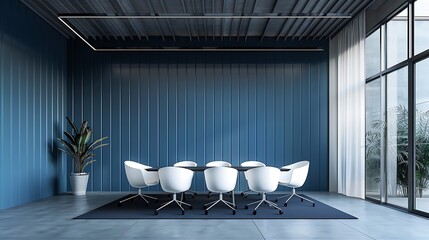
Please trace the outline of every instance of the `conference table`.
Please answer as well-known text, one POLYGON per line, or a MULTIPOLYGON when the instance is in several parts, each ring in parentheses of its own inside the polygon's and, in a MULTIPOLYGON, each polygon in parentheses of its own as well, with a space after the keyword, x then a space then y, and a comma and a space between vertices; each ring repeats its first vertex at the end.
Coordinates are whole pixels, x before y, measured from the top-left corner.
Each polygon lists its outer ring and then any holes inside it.
MULTIPOLYGON (((196 172, 202 172, 207 169, 209 168, 213 168, 214 167, 202 166, 191 167, 181 166, 181 168, 185 168, 196 172)), ((249 170, 257 167, 250 167, 234 166, 230 166, 230 168, 233 168, 237 170, 242 172, 245 171, 249 170)), ((162 167, 151 167, 144 170, 151 171, 157 171, 162 167)), ((291 169, 283 168, 278 168, 282 171, 288 171, 291 169)))
MULTIPOLYGON (((181 168, 185 168, 191 170, 195 172, 202 172, 207 169, 217 167, 215 166, 198 166, 192 167, 184 166, 180 166, 181 168)), ((258 167, 250 167, 234 166, 230 166, 228 167, 233 168, 241 172, 242 172, 258 167)), ((151 172, 158 171, 161 167, 153 167, 145 169, 147 171, 153 171, 151 172)), ((235 205, 235 203, 234 190, 233 192, 232 190, 232 200, 235 205)), ((282 171, 288 171, 291 169, 283 168, 279 168, 281 172, 282 171)), ((182 193, 182 199, 184 200, 185 198, 185 194, 182 193)), ((209 194, 210 196, 210 191, 209 194)))

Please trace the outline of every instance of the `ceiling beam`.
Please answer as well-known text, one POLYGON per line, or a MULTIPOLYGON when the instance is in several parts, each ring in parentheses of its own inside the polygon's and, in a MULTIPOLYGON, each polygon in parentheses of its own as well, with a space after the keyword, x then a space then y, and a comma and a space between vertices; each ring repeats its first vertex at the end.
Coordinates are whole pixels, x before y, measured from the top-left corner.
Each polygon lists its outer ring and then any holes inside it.
MULTIPOLYGON (((170 19, 167 19, 167 23, 169 27, 169 29, 172 35, 173 40, 176 41, 175 33, 171 24, 170 19)), ((167 13, 167 9, 165 5, 164 0, 161 0, 160 2, 162 9, 164 13, 167 13)))
MULTIPOLYGON (((288 18, 287 20, 286 18, 282 26, 282 27, 278 33, 277 36, 277 41, 279 40, 282 33, 283 33, 284 29, 286 26, 288 22, 288 18)), ((292 9, 292 10, 291 14, 297 11, 296 10, 296 9, 298 5, 299 0, 296 0, 296 1, 292 9)))
MULTIPOLYGON (((314 29, 315 24, 317 23, 316 19, 312 19, 311 23, 308 26, 301 35, 299 39, 300 41, 304 36, 307 37, 307 34, 314 29)), ((321 11, 322 12, 328 12, 329 7, 333 7, 331 6, 335 3, 333 1, 327 0, 321 11), (331 5, 329 4, 330 2, 331 4, 331 5)), ((321 21, 320 19, 319 21, 321 21)))
MULTIPOLYGON (((286 40, 290 34, 292 30, 293 30, 295 26, 299 26, 297 24, 298 19, 293 19, 289 28, 288 27, 288 31, 286 32, 283 40, 286 41, 286 40)), ((314 1, 307 0, 306 4, 301 6, 304 6, 297 11, 300 12, 300 13, 309 6, 310 6, 310 4, 314 1)))
MULTIPOLYGON (((328 23, 329 19, 328 21, 320 21, 315 25, 313 29, 309 34, 309 36, 317 37, 316 33, 328 23)), ((337 11, 338 10, 340 6, 342 6, 344 2, 342 1, 333 1, 336 3, 327 11, 329 12, 333 11, 337 11)))
MULTIPOLYGON (((269 25, 271 19, 268 19, 265 25, 264 30, 261 37, 261 40, 262 42, 264 38, 269 25)), ((275 1, 271 10, 270 13, 274 13, 275 8, 276 8, 278 1, 279 0, 275 0, 275 1)))
MULTIPOLYGON (((321 28, 320 28, 318 32, 316 32, 317 37, 313 37, 313 40, 317 38, 318 36, 319 40, 323 37, 327 37, 327 30, 331 29, 334 25, 334 23, 338 23, 332 19, 331 19, 321 28)), ((345 1, 349 4, 344 4, 340 7, 338 11, 343 12, 349 12, 352 6, 353 8, 354 4, 361 2, 359 1, 345 1)))
MULTIPOLYGON (((188 19, 186 19, 186 23, 189 36, 190 41, 192 41, 192 35, 188 19)), ((187 13, 186 8, 186 4, 185 6, 184 0, 181 0, 181 4, 184 12, 185 14, 187 13)))
MULTIPOLYGON (((164 31, 163 33, 162 29, 158 21, 158 19, 155 19, 155 22, 159 31, 163 41, 165 41, 164 31)), ((150 15, 155 16, 156 14, 156 13, 150 1, 151 0, 146 0, 146 1, 151 13, 150 15)))
MULTIPOLYGON (((327 32, 327 37, 331 37, 336 35, 342 28, 343 27, 348 23, 351 19, 348 21, 347 21, 343 24, 339 24, 336 28, 332 30, 327 32)), ((371 1, 366 0, 368 1, 362 1, 360 5, 354 9, 359 9, 352 14, 358 14, 369 5, 370 2, 373 2, 370 0, 371 1)))
MULTIPOLYGON (((304 23, 311 20, 312 19, 299 19, 295 22, 297 23, 297 27, 295 29, 293 34, 291 31, 292 38, 293 41, 297 36, 297 35, 301 28, 304 23)), ((316 2, 311 8, 310 13, 313 12, 313 11, 319 2, 316 2)), ((294 28, 292 26, 292 29, 291 30, 294 28)))
MULTIPOLYGON (((241 17, 239 27, 237 35, 237 41, 239 41, 240 37, 241 30, 242 26, 243 19, 241 17)), ((245 0, 244 4, 243 5, 242 15, 245 15, 245 11, 247 7, 248 1, 249 0, 245 0)))
MULTIPOLYGON (((208 37, 207 30, 207 24, 206 19, 203 19, 204 23, 204 28, 205 38, 206 42, 208 37)), ((202 3, 202 14, 205 15, 205 1, 203 0, 202 3)))
MULTIPOLYGON (((230 42, 232 39, 232 31, 233 27, 234 19, 231 19, 230 27, 230 31, 229 35, 230 37, 230 42)), ((238 0, 234 0, 234 3, 233 14, 236 14, 237 4, 238 0)))
MULTIPOLYGON (((247 41, 249 31, 251 22, 251 19, 249 19, 247 26, 245 37, 245 41, 247 41)), ((253 15, 258 1, 259 0, 255 0, 254 3, 252 10, 251 14, 252 13, 253 15)))
MULTIPOLYGON (((198 20, 196 20, 194 21, 195 25, 195 27, 197 34, 197 38, 199 42, 200 40, 200 34, 198 20)), ((194 14, 196 11, 195 1, 193 0, 192 1, 192 8, 194 14)))

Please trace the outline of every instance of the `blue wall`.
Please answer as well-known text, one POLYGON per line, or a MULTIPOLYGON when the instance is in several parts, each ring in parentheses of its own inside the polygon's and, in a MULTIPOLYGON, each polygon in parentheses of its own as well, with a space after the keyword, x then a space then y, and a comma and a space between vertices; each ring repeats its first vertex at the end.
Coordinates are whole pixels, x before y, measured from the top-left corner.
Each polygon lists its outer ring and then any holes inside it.
POLYGON ((66 177, 66 164, 57 153, 55 143, 56 137, 60 135, 63 128, 66 110, 66 95, 67 43, 66 39, 19 1, 15 0, 1 0, 0 5, 0 209, 6 208, 50 196, 58 192, 65 191, 67 186, 66 177))
MULTIPOLYGON (((97 161, 91 168, 89 191, 130 191, 123 167, 123 160, 131 159, 153 166, 166 166, 185 159, 196 160, 200 166, 209 161, 223 159, 235 165, 249 159, 256 159, 277 167, 304 159, 310 159, 310 174, 304 190, 328 190, 328 50, 325 42, 319 42, 326 50, 322 52, 296 53, 149 53, 112 53, 94 52, 79 43, 74 43, 70 51, 72 73, 70 85, 72 96, 69 114, 77 121, 89 120, 95 132, 95 137, 109 136, 110 146, 97 152, 97 161)), ((204 190, 203 174, 196 174, 193 186, 198 191, 204 190)), ((237 188, 245 190, 246 184, 242 176, 237 188)), ((158 186, 149 190, 159 190, 158 186)))

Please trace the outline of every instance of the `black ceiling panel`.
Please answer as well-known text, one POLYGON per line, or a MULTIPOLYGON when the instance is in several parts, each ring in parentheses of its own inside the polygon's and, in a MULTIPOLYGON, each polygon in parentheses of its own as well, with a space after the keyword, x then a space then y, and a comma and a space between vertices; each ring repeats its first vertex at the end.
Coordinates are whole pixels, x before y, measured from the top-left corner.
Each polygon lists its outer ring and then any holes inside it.
MULTIPOLYGON (((353 17, 374 1, 370 0, 357 1, 353 0, 286 0, 124 0, 20 0, 24 3, 66 36, 75 37, 79 34, 82 39, 97 44, 97 41, 111 41, 118 42, 127 40, 162 41, 175 41, 179 38, 190 41, 206 41, 210 38, 222 41, 227 41, 253 38, 258 38, 262 41, 267 38, 274 38, 278 41, 291 40, 305 40, 329 38, 335 34, 353 17), (109 18, 91 18, 87 16, 108 16, 109 18), (65 23, 60 20, 60 16, 67 16, 62 19, 65 23), (77 16, 81 18, 73 18, 77 16)), ((179 44, 184 44, 182 39, 179 44)))

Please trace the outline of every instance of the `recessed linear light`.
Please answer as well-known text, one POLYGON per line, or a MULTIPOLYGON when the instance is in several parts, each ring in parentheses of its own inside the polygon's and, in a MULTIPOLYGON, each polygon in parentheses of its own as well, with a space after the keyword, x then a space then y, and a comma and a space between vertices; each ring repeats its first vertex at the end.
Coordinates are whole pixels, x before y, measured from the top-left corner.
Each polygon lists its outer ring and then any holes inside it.
MULTIPOLYGON (((77 18, 75 17, 70 17, 58 16, 58 19, 68 28, 75 34, 86 44, 93 50, 102 52, 103 51, 109 51, 113 52, 124 51, 131 52, 129 51, 148 52, 208 52, 274 52, 315 52, 324 51, 324 48, 247 48, 249 49, 243 48, 176 48, 172 47, 166 48, 96 48, 89 43, 84 37, 69 24, 64 19, 71 18, 77 18)), ((82 16, 78 17, 82 19, 82 16)))
POLYGON ((108 15, 102 14, 80 15, 76 14, 74 15, 59 15, 59 18, 68 19, 349 19, 353 16, 349 15, 337 14, 315 15, 292 15, 270 14, 266 15, 258 14, 247 15, 213 14, 204 14, 200 15, 184 14, 161 14, 130 15, 108 15))

